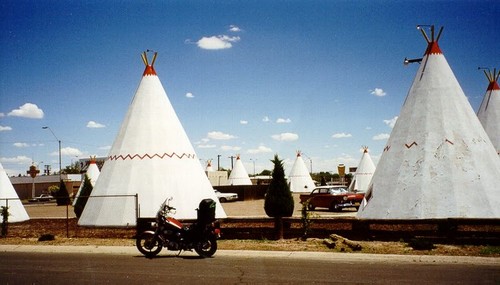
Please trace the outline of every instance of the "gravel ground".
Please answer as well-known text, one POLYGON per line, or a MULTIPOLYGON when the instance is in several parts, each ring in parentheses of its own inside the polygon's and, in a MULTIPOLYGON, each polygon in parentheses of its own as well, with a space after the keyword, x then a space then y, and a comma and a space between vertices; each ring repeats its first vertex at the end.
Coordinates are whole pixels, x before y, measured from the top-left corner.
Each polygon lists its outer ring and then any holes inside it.
MULTIPOLYGON (((264 210, 264 199, 258 200, 240 201, 221 203, 228 217, 267 217, 264 210)), ((61 206, 56 206, 54 202, 49 203, 29 203, 25 204, 26 211, 27 211, 30 218, 64 218, 68 217, 72 218, 76 216, 71 205, 67 207, 61 206)), ((355 216, 357 211, 353 208, 349 208, 337 213, 328 211, 325 209, 318 209, 314 212, 316 216, 323 217, 348 216, 355 216)), ((299 194, 293 194, 295 203, 293 216, 300 217, 302 205, 300 203, 299 194)))

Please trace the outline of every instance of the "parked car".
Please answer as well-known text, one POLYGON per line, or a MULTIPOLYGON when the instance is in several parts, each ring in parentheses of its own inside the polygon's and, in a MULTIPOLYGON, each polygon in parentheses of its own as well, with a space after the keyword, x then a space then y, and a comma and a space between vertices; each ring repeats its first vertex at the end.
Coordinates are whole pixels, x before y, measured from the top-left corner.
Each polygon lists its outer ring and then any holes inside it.
POLYGON ((54 199, 54 197, 48 194, 41 194, 40 196, 36 197, 34 197, 28 200, 30 202, 46 202, 50 201, 54 199))
POLYGON ((308 209, 313 210, 317 207, 327 208, 332 211, 340 211, 344 208, 353 207, 358 209, 364 197, 364 193, 355 193, 347 191, 346 187, 342 186, 321 186, 316 188, 309 194, 304 194, 300 195, 300 200, 302 204, 308 202, 308 209))
POLYGON ((230 201, 234 201, 238 200, 238 194, 236 193, 222 193, 217 190, 215 190, 216 195, 217 197, 221 203, 230 201))

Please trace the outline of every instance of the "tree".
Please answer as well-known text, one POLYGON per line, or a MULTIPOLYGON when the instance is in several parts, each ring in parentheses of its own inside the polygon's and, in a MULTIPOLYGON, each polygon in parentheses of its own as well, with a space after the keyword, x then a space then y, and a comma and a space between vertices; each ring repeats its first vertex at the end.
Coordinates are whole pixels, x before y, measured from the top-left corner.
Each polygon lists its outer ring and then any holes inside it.
POLYGON ((62 179, 61 181, 60 179, 60 184, 59 189, 58 191, 54 193, 55 195, 53 196, 57 199, 56 200, 58 206, 64 205, 68 205, 70 204, 70 200, 68 192, 65 184, 62 179))
POLYGON ((278 239, 283 239, 283 217, 288 217, 292 216, 294 208, 294 202, 293 197, 286 180, 283 165, 283 161, 279 159, 277 153, 271 161, 275 165, 272 174, 272 179, 267 191, 264 204, 264 208, 267 215, 275 219, 275 228, 278 239))
POLYGON ((72 165, 67 166, 63 169, 63 173, 70 174, 80 174, 80 163, 77 161, 71 164, 72 165))
POLYGON ((265 169, 267 170, 263 170, 259 175, 266 176, 270 176, 272 173, 272 171, 265 169))
POLYGON ((90 180, 87 175, 86 173, 85 175, 83 185, 81 190, 80 193, 79 197, 75 198, 77 199, 75 203, 74 209, 75 215, 76 215, 78 219, 81 215, 87 202, 90 195, 93 189, 93 187, 90 180))
POLYGON ((3 237, 7 236, 8 232, 8 216, 10 216, 9 209, 9 207, 5 206, 1 206, 0 214, 2 215, 1 232, 1 236, 3 237))

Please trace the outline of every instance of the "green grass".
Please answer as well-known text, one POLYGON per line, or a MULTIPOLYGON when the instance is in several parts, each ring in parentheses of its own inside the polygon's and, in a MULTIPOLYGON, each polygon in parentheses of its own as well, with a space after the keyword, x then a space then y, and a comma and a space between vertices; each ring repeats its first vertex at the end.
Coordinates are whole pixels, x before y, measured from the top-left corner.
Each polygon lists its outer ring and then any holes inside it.
POLYGON ((482 248, 479 253, 482 255, 487 255, 500 254, 500 246, 487 246, 483 248, 482 248))

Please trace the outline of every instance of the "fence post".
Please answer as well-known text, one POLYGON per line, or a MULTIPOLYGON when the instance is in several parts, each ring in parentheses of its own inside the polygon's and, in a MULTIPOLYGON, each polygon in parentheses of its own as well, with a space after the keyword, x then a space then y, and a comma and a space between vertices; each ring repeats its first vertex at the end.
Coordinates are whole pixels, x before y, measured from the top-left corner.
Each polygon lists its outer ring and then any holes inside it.
POLYGON ((135 203, 136 219, 136 226, 137 228, 137 223, 139 216, 140 212, 139 211, 138 193, 137 193, 133 196, 135 196, 135 203))

